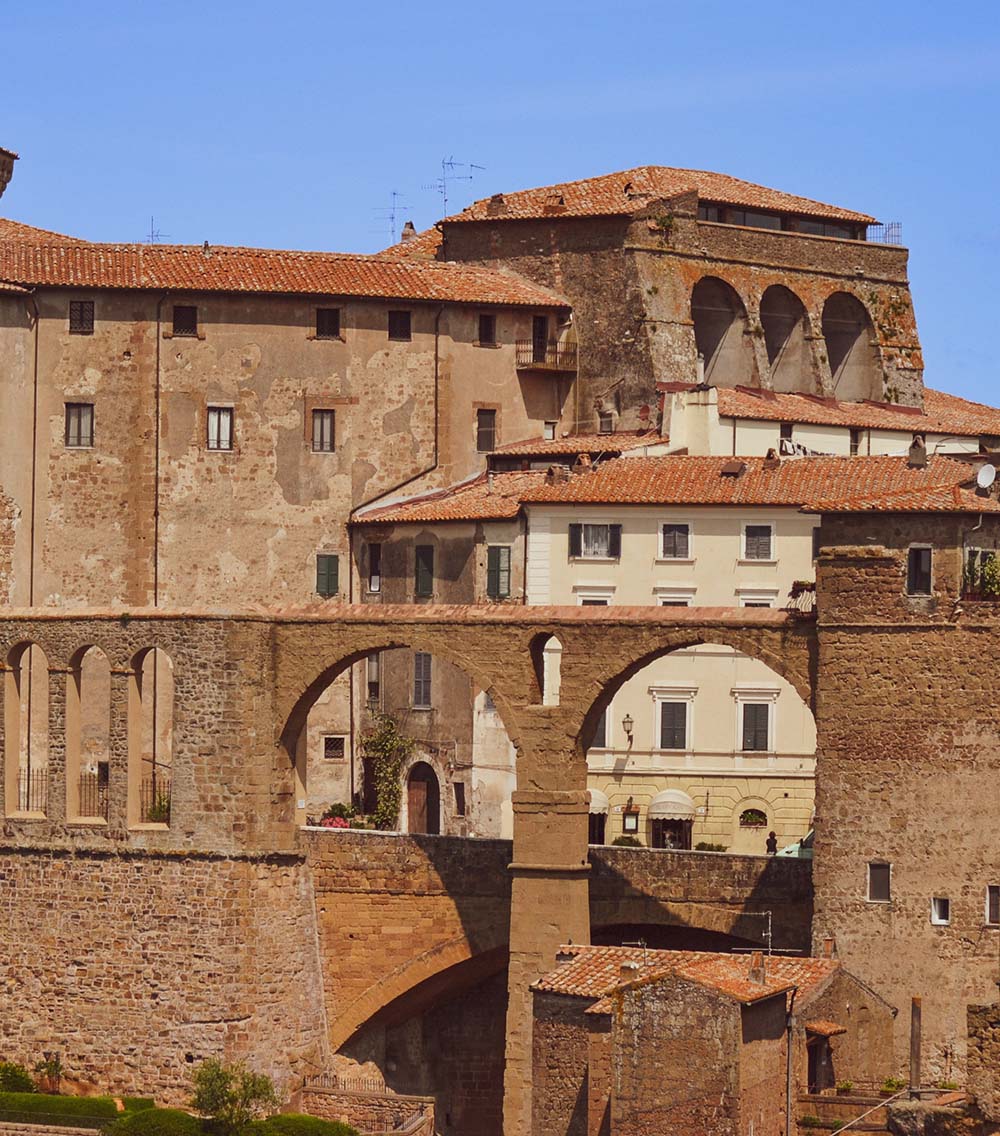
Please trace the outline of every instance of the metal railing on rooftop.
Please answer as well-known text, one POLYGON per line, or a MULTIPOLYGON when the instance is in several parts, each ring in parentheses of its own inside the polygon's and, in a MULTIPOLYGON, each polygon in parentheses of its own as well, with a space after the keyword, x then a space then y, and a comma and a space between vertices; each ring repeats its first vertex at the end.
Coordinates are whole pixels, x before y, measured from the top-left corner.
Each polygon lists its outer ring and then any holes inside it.
POLYGON ((902 244, 902 222, 895 221, 868 225, 866 240, 870 243, 875 243, 898 246, 902 244))

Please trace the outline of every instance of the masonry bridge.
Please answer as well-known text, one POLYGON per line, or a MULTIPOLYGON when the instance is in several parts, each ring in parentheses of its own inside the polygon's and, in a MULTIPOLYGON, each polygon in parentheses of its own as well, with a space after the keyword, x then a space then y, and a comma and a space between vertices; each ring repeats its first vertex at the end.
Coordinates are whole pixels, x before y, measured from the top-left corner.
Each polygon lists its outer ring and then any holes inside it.
MULTIPOLYGON (((66 909, 54 922, 77 933, 41 969, 74 966, 109 938, 103 924, 86 940, 87 915, 71 909, 78 896, 64 885, 70 871, 84 892, 90 885, 80 858, 99 857, 105 873, 121 870, 133 890, 155 876, 157 889, 136 908, 155 927, 163 904, 186 911, 187 936, 164 924, 164 966, 182 978, 193 959, 209 970, 216 1007, 195 1022, 222 1044, 232 1032, 247 1052, 282 1053, 285 1029, 290 1071, 301 1070, 390 1004, 449 970, 509 965, 504 1131, 527 1132, 530 1095, 530 983, 549 967, 560 942, 589 942, 592 924, 675 922, 760 940, 759 911, 775 912, 777 934, 804 945, 809 916, 801 869, 727 857, 588 852, 585 739, 620 685, 657 657, 699 643, 723 644, 766 662, 814 708, 818 651, 814 623, 796 614, 764 609, 566 608, 323 605, 292 612, 8 612, 0 617, 0 657, 3 669, 0 751, 3 755, 3 866, 15 860, 39 888, 43 876, 66 909), (429 652, 458 666, 491 695, 517 752, 513 842, 428 843, 302 832, 295 806, 297 744, 312 704, 339 673, 373 652, 401 647, 429 652), (88 700, 80 660, 93 649, 106 656, 109 674, 107 819, 83 825, 71 806, 74 762, 80 761, 79 707, 88 700), (169 658, 173 692, 169 822, 139 813, 142 718, 147 692, 146 657, 155 648, 169 658), (339 988, 320 1022, 305 1023, 315 1008, 287 976, 307 972, 316 925, 308 908, 318 912, 325 986, 339 988), (25 743, 45 768, 44 796, 26 802, 19 793, 25 743), (542 650, 551 635, 561 642, 561 682, 557 700, 544 689, 542 650), (374 962, 360 953, 365 928, 380 937, 386 958, 374 962), (429 938, 410 920, 422 878, 424 895, 429 938), (219 903, 218 922, 195 953, 199 919, 207 917, 219 903), (197 863, 201 906, 183 902, 197 863), (238 980, 243 1017, 224 1010, 238 980), (231 962, 208 966, 212 951, 236 952, 231 962), (309 1052, 303 1040, 312 1028, 324 1035, 309 1052), (242 943, 252 944, 253 958, 238 955, 242 943)), ((121 1012, 108 1023, 117 1043, 134 1049, 156 1032, 163 1085, 174 1085, 192 1056, 191 1023, 161 995, 141 1003, 153 934, 136 960, 134 1022, 121 1012)), ((67 1034, 66 1053, 85 1067, 74 1006, 63 996, 26 1028, 31 1036, 67 1034)), ((0 926, 19 928, 11 949, 20 950, 38 914, 17 905, 31 888, 0 869, 0 926)), ((58 951, 50 923, 37 929, 50 950, 58 951)), ((131 981, 123 954, 115 981, 131 981)))

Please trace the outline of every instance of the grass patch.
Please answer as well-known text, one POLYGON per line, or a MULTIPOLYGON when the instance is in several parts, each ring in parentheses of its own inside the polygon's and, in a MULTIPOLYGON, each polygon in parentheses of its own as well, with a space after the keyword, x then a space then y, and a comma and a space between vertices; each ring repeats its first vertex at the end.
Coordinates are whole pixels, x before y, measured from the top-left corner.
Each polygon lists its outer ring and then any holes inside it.
POLYGON ((107 1129, 108 1136, 202 1136, 205 1130, 201 1119, 179 1109, 161 1108, 144 1108, 124 1114, 107 1129))
POLYGON ((0 1121, 18 1124, 46 1124, 93 1128, 102 1128, 119 1116, 115 1102, 111 1097, 80 1097, 21 1092, 0 1092, 0 1121))
POLYGON ((247 1136, 359 1136, 358 1130, 340 1121, 332 1121, 304 1114, 287 1113, 274 1116, 252 1123, 247 1131, 247 1136))

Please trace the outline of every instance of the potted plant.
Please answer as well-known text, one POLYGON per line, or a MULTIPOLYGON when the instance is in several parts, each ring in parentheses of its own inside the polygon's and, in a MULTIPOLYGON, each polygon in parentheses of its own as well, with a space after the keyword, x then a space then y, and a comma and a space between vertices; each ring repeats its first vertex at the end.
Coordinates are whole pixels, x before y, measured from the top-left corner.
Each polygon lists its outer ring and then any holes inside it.
POLYGON ((879 1094, 883 1097, 891 1097, 906 1087, 907 1082, 892 1076, 888 1076, 882 1083, 879 1094))
POLYGON ((840 1096, 846 1096, 852 1093, 854 1086, 853 1080, 841 1080, 836 1083, 836 1094, 840 1096))

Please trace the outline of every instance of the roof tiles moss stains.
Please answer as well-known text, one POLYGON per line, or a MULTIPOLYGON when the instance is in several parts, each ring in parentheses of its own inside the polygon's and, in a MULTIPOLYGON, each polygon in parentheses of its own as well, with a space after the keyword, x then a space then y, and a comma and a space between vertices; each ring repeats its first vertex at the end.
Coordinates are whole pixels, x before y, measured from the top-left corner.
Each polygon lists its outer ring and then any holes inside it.
POLYGON ((629 432, 619 432, 612 434, 575 434, 553 439, 535 438, 498 447, 493 453, 500 455, 569 455, 598 453, 619 454, 645 446, 667 444, 669 440, 654 430, 629 432))
POLYGON ((381 255, 397 257, 408 257, 420 259, 434 259, 440 250, 443 238, 440 230, 436 227, 431 227, 393 245, 383 250, 381 255))
POLYGON ((360 255, 229 247, 216 247, 10 241, 0 243, 0 280, 23 285, 206 292, 351 296, 544 308, 567 307, 566 301, 552 292, 502 270, 438 262, 360 255))
POLYGON ((716 172, 657 166, 645 166, 586 179, 507 193, 476 201, 460 213, 447 218, 448 222, 517 220, 561 216, 573 217, 627 215, 640 208, 648 201, 673 198, 696 190, 700 200, 741 207, 861 223, 873 223, 875 219, 869 215, 772 189, 716 172))
POLYGON ((525 472, 517 471, 482 475, 469 482, 420 495, 407 500, 380 507, 367 509, 354 517, 353 523, 386 523, 513 519, 520 513, 522 495, 532 487, 543 482, 546 475, 541 471, 525 472))
POLYGON ((45 242, 70 244, 87 243, 81 239, 42 229, 9 219, 0 217, 0 241, 12 241, 41 243, 45 242))

